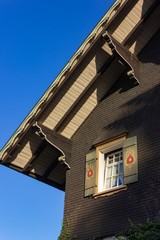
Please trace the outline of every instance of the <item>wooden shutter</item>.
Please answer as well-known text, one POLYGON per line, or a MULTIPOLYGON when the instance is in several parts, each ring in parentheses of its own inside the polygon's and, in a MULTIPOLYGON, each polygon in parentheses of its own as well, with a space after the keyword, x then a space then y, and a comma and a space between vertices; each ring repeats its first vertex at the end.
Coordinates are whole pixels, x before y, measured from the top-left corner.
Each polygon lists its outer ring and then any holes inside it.
POLYGON ((123 144, 123 161, 124 179, 124 184, 127 184, 132 183, 138 181, 138 165, 137 148, 137 137, 135 136, 136 137, 132 137, 125 140, 123 144))
POLYGON ((85 180, 85 197, 93 195, 95 192, 95 187, 96 171, 96 151, 92 151, 92 152, 86 155, 86 163, 85 180))

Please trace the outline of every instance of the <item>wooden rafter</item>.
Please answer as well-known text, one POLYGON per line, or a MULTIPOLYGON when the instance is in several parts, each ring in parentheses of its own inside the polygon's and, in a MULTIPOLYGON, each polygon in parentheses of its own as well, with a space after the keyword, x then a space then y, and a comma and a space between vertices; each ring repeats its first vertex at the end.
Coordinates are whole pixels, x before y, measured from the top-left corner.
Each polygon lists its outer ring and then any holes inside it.
POLYGON ((76 100, 64 115, 62 118, 57 124, 54 129, 55 132, 58 132, 66 120, 74 110, 81 101, 83 98, 88 92, 96 81, 98 81, 98 80, 102 75, 106 69, 110 66, 113 61, 114 61, 115 57, 112 55, 113 56, 109 57, 105 63, 96 75, 87 86, 84 90, 79 96, 76 100))
POLYGON ((59 162, 57 158, 56 160, 54 160, 48 168, 43 175, 43 178, 47 178, 52 171, 58 164, 59 162))
MULTIPOLYGON (((67 111, 63 117, 58 123, 55 127, 54 129, 55 133, 56 131, 57 133, 63 124, 66 118, 70 115, 71 111, 73 111, 77 105, 77 104, 81 98, 81 94, 76 101, 74 103, 71 108, 67 111)), ((131 2, 130 0, 126 0, 122 5, 117 11, 114 15, 114 16, 109 22, 107 25, 107 28, 111 26, 114 21, 117 21, 117 17, 121 11, 126 11, 130 6, 129 2, 131 2)), ((108 67, 113 60, 114 60, 114 55, 113 58, 111 57, 108 62, 106 62, 102 68, 97 74, 93 80, 92 79, 91 85, 90 83, 82 94, 86 94, 84 93, 87 92, 93 83, 101 75, 107 67, 106 65, 108 64, 108 67), (101 70, 101 74, 100 73, 101 70)), ((85 53, 81 59, 80 57, 79 63, 85 58, 91 49, 91 47, 89 47, 87 51, 85 53)), ((76 68, 76 65, 69 74, 66 79, 62 84, 64 84, 65 83, 67 79, 76 68)), ((100 41, 101 37, 100 35, 93 43, 96 44, 100 41)), ((135 5, 138 0, 135 0, 133 4, 135 5)), ((57 93, 59 89, 57 89, 56 93, 57 93)), ((105 31, 104 29, 103 34, 105 31)))
POLYGON ((123 4, 121 6, 117 11, 109 22, 106 29, 111 33, 116 29, 119 24, 123 21, 130 9, 132 9, 136 4, 139 0, 125 0, 123 4))
MULTIPOLYGON (((71 141, 57 133, 51 134, 52 136, 52 140, 49 136, 50 141, 47 140, 46 134, 48 135, 49 130, 48 129, 44 127, 45 128, 45 132, 44 134, 42 130, 37 124, 33 124, 33 128, 36 135, 37 134, 42 140, 41 144, 39 145, 33 155, 24 167, 22 168, 8 161, 8 159, 12 158, 12 156, 10 156, 4 161, 3 165, 7 166, 24 174, 31 177, 41 181, 59 189, 64 191, 65 189, 65 181, 62 185, 52 180, 48 179, 48 177, 51 171, 56 167, 58 163, 62 164, 62 168, 66 170, 71 168, 69 166, 65 161, 65 158, 62 153, 53 143, 53 146, 51 140, 55 141, 56 143, 60 143, 70 152, 71 141), (33 164, 34 162, 42 153, 45 150, 46 146, 49 146, 55 150, 57 150, 57 153, 55 157, 45 172, 42 176, 36 173, 30 172, 33 168, 33 164), (66 142, 66 146, 65 144, 64 142, 66 142)), ((70 154, 66 153, 67 157, 68 156, 70 154)))
POLYGON ((141 19, 132 30, 124 40, 123 39, 122 45, 126 46, 130 45, 128 46, 131 46, 135 40, 135 38, 138 33, 143 25, 151 15, 158 6, 160 3, 160 1, 159 0, 155 0, 151 7, 148 10, 142 17, 141 19))
POLYGON ((69 170, 70 168, 70 167, 67 163, 66 165, 65 158, 64 156, 61 156, 57 158, 52 161, 52 162, 43 175, 44 178, 47 178, 50 174, 55 167, 56 169, 56 167, 58 164, 59 163, 62 165, 65 170, 69 170))
MULTIPOLYGON (((69 163, 71 157, 72 141, 63 136, 58 133, 54 132, 56 131, 51 130, 46 127, 42 125, 40 125, 41 128, 43 132, 46 136, 47 140, 52 143, 56 148, 56 146, 64 153, 65 158, 64 165, 66 160, 67 163, 65 164, 69 163)), ((59 156, 59 158, 62 154, 63 156, 62 152, 59 156)))
POLYGON ((31 158, 27 163, 22 170, 23 173, 26 172, 30 171, 32 169, 32 165, 34 161, 38 158, 45 148, 47 144, 47 141, 45 140, 44 139, 37 149, 31 158))

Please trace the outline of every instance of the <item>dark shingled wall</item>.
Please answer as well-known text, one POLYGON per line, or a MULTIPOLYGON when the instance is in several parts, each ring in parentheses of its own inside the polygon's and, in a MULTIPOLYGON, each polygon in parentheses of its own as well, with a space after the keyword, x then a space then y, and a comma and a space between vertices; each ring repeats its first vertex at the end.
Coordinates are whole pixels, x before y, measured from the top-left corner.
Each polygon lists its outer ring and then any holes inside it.
POLYGON ((160 49, 159 45, 160 41, 160 32, 154 36, 154 37, 139 55, 139 61, 140 85, 132 89, 127 79, 117 83, 109 94, 107 98, 100 103, 84 123, 73 137, 73 143, 71 163, 70 162, 71 169, 67 173, 64 219, 68 218, 70 223, 71 236, 77 236, 77 240, 85 240, 97 236, 110 236, 116 232, 129 228, 128 218, 131 218, 135 224, 144 223, 148 217, 153 220, 156 220, 160 209, 160 118, 160 49), (138 138, 139 181, 129 185, 128 189, 113 195, 96 199, 90 198, 84 198, 84 184, 85 156, 89 151, 94 140, 98 137, 100 132, 105 127, 111 127, 115 130, 121 128, 126 128, 128 131, 128 137, 137 136, 138 138))

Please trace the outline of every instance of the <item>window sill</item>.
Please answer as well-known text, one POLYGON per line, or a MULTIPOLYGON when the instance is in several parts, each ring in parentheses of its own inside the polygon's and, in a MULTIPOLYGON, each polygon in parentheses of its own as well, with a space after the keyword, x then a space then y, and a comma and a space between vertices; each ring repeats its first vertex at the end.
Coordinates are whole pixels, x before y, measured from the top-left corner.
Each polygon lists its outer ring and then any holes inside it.
POLYGON ((93 196, 95 199, 100 197, 109 196, 113 194, 117 193, 123 190, 127 190, 128 186, 126 185, 122 185, 124 186, 117 187, 112 189, 106 190, 102 192, 94 194, 93 196))

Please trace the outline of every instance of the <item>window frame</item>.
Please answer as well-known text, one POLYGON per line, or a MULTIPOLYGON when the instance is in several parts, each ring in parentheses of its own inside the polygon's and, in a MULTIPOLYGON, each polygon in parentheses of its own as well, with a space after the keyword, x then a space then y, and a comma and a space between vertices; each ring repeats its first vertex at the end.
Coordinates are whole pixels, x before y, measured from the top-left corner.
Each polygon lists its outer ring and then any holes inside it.
POLYGON ((118 191, 125 188, 126 190, 126 185, 123 184, 123 185, 107 189, 104 188, 104 176, 102 179, 101 174, 104 173, 104 154, 121 149, 119 148, 123 149, 123 143, 126 139, 126 134, 127 136, 126 132, 124 135, 118 136, 114 139, 111 139, 106 141, 102 143, 97 144, 96 147, 97 162, 96 163, 96 187, 94 196, 95 196, 107 193, 118 191))

